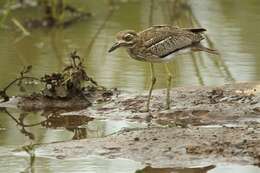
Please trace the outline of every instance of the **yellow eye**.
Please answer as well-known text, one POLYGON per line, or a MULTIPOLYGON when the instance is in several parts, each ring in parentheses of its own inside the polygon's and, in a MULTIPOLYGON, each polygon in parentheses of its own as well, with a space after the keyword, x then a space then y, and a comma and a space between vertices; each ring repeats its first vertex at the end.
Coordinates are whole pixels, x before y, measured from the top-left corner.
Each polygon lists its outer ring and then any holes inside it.
POLYGON ((127 34, 124 38, 125 39, 123 40, 130 41, 134 38, 133 37, 131 34, 127 34))

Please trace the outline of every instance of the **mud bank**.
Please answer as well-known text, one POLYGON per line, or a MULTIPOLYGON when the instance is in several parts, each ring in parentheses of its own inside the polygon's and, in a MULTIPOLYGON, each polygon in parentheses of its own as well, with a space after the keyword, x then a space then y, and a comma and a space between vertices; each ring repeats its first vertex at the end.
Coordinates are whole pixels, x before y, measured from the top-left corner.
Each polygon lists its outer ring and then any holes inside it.
POLYGON ((176 88, 172 90, 171 95, 172 100, 171 110, 164 110, 165 95, 163 90, 157 90, 154 94, 152 101, 152 108, 150 112, 146 113, 141 110, 145 107, 146 95, 128 94, 120 94, 112 98, 110 102, 101 106, 92 107, 76 113, 96 118, 109 119, 127 119, 130 121, 136 121, 147 122, 148 128, 138 129, 125 129, 112 135, 102 138, 97 138, 43 145, 38 149, 42 150, 50 156, 60 159, 69 159, 73 158, 86 157, 90 155, 97 155, 109 158, 127 158, 157 167, 171 167, 208 165, 225 162, 243 164, 247 164, 260 165, 260 95, 259 97, 260 90, 259 83, 243 83, 214 87, 192 87, 176 88))
POLYGON ((151 101, 151 108, 150 112, 144 112, 147 95, 146 93, 138 94, 130 94, 123 93, 113 96, 110 101, 105 104, 96 106, 77 112, 77 114, 87 115, 94 118, 113 119, 119 120, 122 119, 127 119, 131 121, 144 121, 152 124, 185 127, 191 125, 207 125, 240 124, 251 120, 260 122, 260 83, 240 83, 238 84, 233 84, 216 87, 185 87, 172 89, 171 96, 172 101, 170 110, 165 110, 165 90, 156 90, 153 94, 151 101))
POLYGON ((182 166, 187 167, 192 166, 216 164, 217 163, 228 162, 242 164, 250 164, 259 165, 260 158, 260 136, 259 125, 251 126, 236 128, 231 128, 227 127, 219 128, 194 127, 188 128, 156 128, 133 131, 127 131, 104 138, 98 139, 90 139, 86 140, 52 144, 40 147, 46 152, 51 153, 51 156, 61 159, 69 159, 73 158, 86 157, 90 155, 100 155, 109 158, 126 158, 152 165, 156 167, 178 167, 182 166))

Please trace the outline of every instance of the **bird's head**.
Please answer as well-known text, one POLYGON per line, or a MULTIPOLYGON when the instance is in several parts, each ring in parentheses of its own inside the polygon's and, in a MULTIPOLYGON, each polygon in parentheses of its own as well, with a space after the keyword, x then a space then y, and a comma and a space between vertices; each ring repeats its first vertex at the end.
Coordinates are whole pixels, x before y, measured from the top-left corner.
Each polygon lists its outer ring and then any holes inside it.
POLYGON ((120 47, 125 47, 127 48, 132 47, 136 44, 138 36, 136 32, 132 30, 128 30, 126 31, 122 31, 118 33, 117 33, 116 37, 116 41, 113 45, 108 51, 109 52, 111 52, 120 47))

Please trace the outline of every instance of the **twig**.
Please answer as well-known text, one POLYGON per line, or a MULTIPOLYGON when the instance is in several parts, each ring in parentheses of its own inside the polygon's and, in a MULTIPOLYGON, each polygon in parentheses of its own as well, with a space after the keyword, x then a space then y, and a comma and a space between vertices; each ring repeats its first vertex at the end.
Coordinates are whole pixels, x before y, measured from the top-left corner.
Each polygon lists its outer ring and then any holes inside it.
POLYGON ((8 88, 12 86, 12 85, 18 81, 20 81, 24 79, 29 79, 41 81, 40 79, 33 77, 22 76, 22 77, 17 78, 8 84, 8 85, 2 90, 6 92, 8 88))
POLYGON ((10 117, 18 124, 16 125, 19 125, 23 127, 32 127, 40 125, 45 122, 47 121, 45 120, 38 123, 30 124, 24 124, 24 123, 19 121, 10 113, 5 109, 4 108, 4 112, 10 117))
POLYGON ((26 29, 26 28, 22 26, 22 25, 17 19, 13 18, 12 17, 12 22, 20 29, 25 36, 29 36, 30 34, 26 29))

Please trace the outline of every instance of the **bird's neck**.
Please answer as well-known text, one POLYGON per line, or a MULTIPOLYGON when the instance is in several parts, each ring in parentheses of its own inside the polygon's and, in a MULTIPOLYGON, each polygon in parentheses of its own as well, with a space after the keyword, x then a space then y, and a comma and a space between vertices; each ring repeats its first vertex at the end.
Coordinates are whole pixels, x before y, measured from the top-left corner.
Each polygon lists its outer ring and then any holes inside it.
POLYGON ((133 45, 126 48, 127 50, 127 51, 132 58, 132 54, 135 54, 137 46, 137 44, 133 44, 133 45))
POLYGON ((141 50, 139 49, 137 44, 133 45, 132 47, 128 47, 127 50, 128 53, 130 57, 131 57, 136 60, 143 61, 145 60, 140 55, 141 50))

